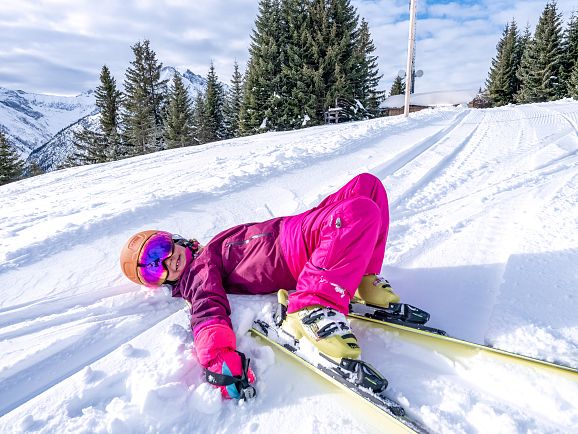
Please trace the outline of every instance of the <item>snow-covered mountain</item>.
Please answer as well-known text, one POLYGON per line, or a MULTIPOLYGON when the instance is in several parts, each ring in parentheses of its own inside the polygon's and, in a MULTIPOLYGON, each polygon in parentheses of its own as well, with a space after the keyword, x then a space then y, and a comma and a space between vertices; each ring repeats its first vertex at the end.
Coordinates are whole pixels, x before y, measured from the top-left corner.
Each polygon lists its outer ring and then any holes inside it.
MULTIPOLYGON (((97 113, 94 94, 92 90, 73 97, 59 96, 28 93, 21 90, 15 91, 0 87, 0 130, 4 132, 10 142, 18 151, 22 159, 28 159, 28 163, 34 162, 46 171, 54 170, 65 160, 72 148, 71 138, 74 130, 79 130, 84 125, 97 125, 92 119, 83 119, 97 113)), ((172 67, 162 67, 162 78, 172 80, 175 73, 181 74, 192 98, 206 87, 206 79, 188 70, 180 71, 172 67)))
POLYGON ((203 92, 206 87, 207 79, 201 76, 194 73, 188 69, 183 71, 173 67, 168 66, 162 68, 161 73, 161 79, 165 79, 172 80, 175 74, 179 74, 183 79, 184 83, 187 88, 192 99, 196 96, 197 92, 203 92))
POLYGON ((15 91, 0 87, 0 128, 6 135, 9 141, 18 151, 22 158, 26 158, 31 152, 48 142, 60 131, 75 123, 81 118, 96 112, 94 93, 89 91, 73 97, 47 95, 30 93, 19 90, 15 91))
MULTIPOLYGON (((118 262, 121 246, 135 231, 156 228, 195 237, 204 243, 227 226, 305 211, 360 172, 370 172, 382 180, 389 194, 391 224, 382 272, 405 301, 431 312, 430 324, 454 336, 578 368, 578 272, 578 101, 566 101, 485 109, 454 107, 426 110, 410 115, 261 135, 160 152, 109 163, 66 169, 0 186, 0 433, 71 433, 293 433, 338 434, 383 432, 368 416, 332 386, 246 333, 255 317, 269 313, 276 296, 229 296, 238 348, 249 356, 257 377, 257 399, 243 404, 221 400, 219 392, 205 383, 194 349, 185 303, 135 285, 122 276, 118 262)), ((435 433, 572 433, 578 427, 578 374, 562 377, 521 365, 512 366, 480 354, 465 354, 455 359, 357 319, 351 325, 360 342, 362 356, 389 379, 388 395, 402 403, 409 413, 435 433)))
POLYGON ((73 137, 75 132, 80 132, 86 129, 93 131, 100 131, 99 121, 100 121, 98 113, 81 118, 73 124, 62 130, 52 137, 48 142, 32 151, 27 159, 27 163, 32 163, 46 172, 54 170, 62 166, 66 161, 69 155, 75 153, 73 137))

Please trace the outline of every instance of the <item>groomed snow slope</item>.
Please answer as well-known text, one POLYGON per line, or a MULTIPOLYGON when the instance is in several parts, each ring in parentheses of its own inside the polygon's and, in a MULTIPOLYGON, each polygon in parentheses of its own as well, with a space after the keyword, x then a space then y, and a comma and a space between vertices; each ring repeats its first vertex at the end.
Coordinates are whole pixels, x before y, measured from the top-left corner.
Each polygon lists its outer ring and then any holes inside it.
MULTIPOLYGON (((374 426, 332 387, 246 334, 256 314, 268 311, 275 296, 232 296, 233 318, 240 349, 249 355, 258 378, 258 398, 251 403, 222 402, 217 392, 202 381, 182 301, 130 284, 120 273, 117 254, 125 240, 138 229, 157 228, 196 237, 205 242, 222 229, 235 224, 301 212, 362 171, 377 175, 387 188, 391 204, 390 235, 382 271, 405 300, 432 313, 431 325, 446 329, 454 336, 578 367, 578 102, 569 101, 481 110, 460 107, 423 111, 406 118, 400 117, 267 134, 159 153, 111 163, 63 170, 0 187, 0 432, 71 433, 282 433, 305 432, 324 433, 377 432, 374 426)), ((479 355, 456 363, 363 322, 352 321, 366 359, 390 379, 389 394, 404 404, 410 413, 435 432, 570 432, 578 426, 578 388, 575 383, 523 367, 509 367, 479 355)))

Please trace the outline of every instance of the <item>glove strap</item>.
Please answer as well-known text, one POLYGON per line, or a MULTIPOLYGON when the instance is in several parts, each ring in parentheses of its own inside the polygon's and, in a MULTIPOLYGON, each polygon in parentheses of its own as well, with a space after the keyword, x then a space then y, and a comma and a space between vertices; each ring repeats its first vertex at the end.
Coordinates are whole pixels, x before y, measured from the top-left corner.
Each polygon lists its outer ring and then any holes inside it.
POLYGON ((224 386, 235 385, 241 399, 245 400, 254 398, 256 394, 255 388, 249 383, 248 376, 248 372, 250 360, 241 352, 235 351, 240 356, 243 371, 241 376, 232 376, 220 373, 210 371, 209 369, 205 368, 205 378, 208 383, 217 386, 224 386))

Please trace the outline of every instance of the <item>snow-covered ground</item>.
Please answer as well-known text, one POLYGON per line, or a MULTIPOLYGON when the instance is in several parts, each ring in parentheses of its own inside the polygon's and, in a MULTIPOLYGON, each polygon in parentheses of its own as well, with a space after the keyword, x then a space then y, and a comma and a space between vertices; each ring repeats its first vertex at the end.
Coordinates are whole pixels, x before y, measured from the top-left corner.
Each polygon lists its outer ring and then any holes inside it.
MULTIPOLYGON (((222 402, 217 392, 204 383, 194 352, 184 303, 131 284, 121 274, 118 264, 119 249, 132 233, 147 228, 160 228, 207 241, 226 226, 304 211, 361 171, 373 173, 385 183, 391 203, 391 230, 382 272, 407 302, 423 307, 432 314, 431 325, 445 329, 456 336, 578 368, 578 102, 560 102, 481 110, 442 108, 400 117, 267 134, 154 154, 101 165, 70 168, 0 187, 0 432, 73 433, 271 433, 307 432, 324 433, 376 432, 376 427, 335 389, 246 333, 256 315, 269 309, 274 296, 232 296, 233 320, 241 350, 249 355, 258 378, 256 400, 248 403, 222 402)), ((456 361, 399 339, 397 335, 358 320, 351 323, 362 345, 363 356, 390 379, 389 393, 434 432, 572 432, 578 425, 578 382, 478 356, 456 361)))

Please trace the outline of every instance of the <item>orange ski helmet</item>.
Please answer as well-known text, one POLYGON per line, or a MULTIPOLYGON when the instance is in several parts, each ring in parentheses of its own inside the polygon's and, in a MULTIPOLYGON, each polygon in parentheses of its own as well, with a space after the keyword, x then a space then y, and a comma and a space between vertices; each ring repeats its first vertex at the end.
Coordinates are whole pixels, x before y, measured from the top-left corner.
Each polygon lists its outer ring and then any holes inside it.
POLYGON ((123 247, 120 256, 120 265, 123 272, 130 280, 140 285, 144 285, 150 287, 156 287, 160 286, 164 283, 172 284, 176 283, 167 281, 168 275, 168 270, 164 264, 164 260, 173 254, 175 244, 185 247, 186 264, 189 264, 199 251, 200 245, 196 239, 188 240, 181 236, 164 231, 156 230, 146 230, 137 233, 130 238, 123 247))
POLYGON ((162 231, 154 230, 146 230, 137 233, 130 238, 123 247, 121 252, 120 259, 121 268, 126 277, 132 281, 140 285, 145 285, 150 286, 145 282, 141 281, 138 275, 138 266, 139 256, 144 245, 151 237, 162 231))

